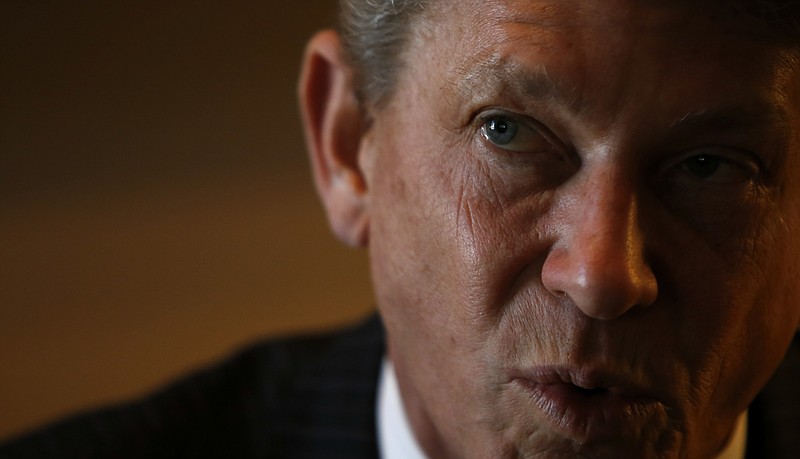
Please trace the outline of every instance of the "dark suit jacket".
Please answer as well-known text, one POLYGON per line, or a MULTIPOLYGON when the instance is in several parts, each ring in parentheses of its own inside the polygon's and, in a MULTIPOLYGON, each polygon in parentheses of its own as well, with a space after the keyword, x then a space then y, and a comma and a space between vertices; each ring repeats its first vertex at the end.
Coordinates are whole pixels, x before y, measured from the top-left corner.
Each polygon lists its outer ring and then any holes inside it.
MULTIPOLYGON (((51 426, 0 446, 0 459, 41 458, 285 458, 343 459, 377 458, 375 423, 376 388, 384 349, 383 329, 377 316, 363 324, 333 335, 272 341, 249 349, 219 366, 195 374, 146 399, 130 404, 80 416, 51 426)), ((800 344, 796 338, 782 367, 749 410, 748 458, 798 458, 800 452, 800 344)))

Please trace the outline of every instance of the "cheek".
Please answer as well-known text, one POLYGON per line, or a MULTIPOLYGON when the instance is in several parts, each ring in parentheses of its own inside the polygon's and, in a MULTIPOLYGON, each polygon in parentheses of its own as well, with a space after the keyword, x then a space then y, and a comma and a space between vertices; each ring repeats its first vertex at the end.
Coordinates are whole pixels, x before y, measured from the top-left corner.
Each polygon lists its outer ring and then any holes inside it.
POLYGON ((414 127, 386 123, 376 127, 376 138, 382 138, 382 144, 376 145, 373 173, 369 184, 370 202, 370 238, 369 245, 373 278, 379 305, 386 321, 398 323, 396 334, 402 333, 409 336, 407 341, 425 338, 430 344, 443 347, 454 338, 452 303, 452 293, 459 290, 460 255, 454 248, 456 229, 450 203, 454 199, 441 177, 447 173, 443 163, 433 159, 442 156, 440 152, 432 151, 425 146, 436 145, 433 140, 418 136, 401 135, 406 132, 425 132, 414 127))
POLYGON ((707 244, 708 240, 679 241, 687 248, 668 260, 668 265, 676 267, 672 288, 664 288, 661 308, 673 311, 668 323, 679 336, 673 347, 676 357, 687 369, 694 401, 709 418, 725 413, 735 414, 746 407, 778 365, 793 334, 798 318, 799 297, 795 279, 798 271, 797 237, 791 227, 796 228, 796 217, 789 216, 785 207, 772 203, 764 206, 750 221, 761 223, 741 226, 734 237, 720 239, 719 244, 707 244))
MULTIPOLYGON (((450 352, 480 352, 489 335, 495 333, 517 282, 538 279, 547 248, 552 242, 547 216, 554 197, 553 192, 514 168, 497 166, 480 154, 473 138, 457 143, 443 140, 452 134, 437 128, 424 113, 416 117, 398 115, 375 127, 374 138, 383 139, 375 148, 374 175, 370 183, 370 250, 375 288, 386 319, 402 322, 397 331, 411 338, 423 339, 450 352), (458 350, 446 349, 457 340, 458 350)), ((415 107, 397 107, 397 111, 406 114, 415 107)))
POLYGON ((794 196, 784 196, 784 211, 766 217, 765 221, 771 222, 764 230, 758 257, 752 260, 753 282, 759 282, 760 288, 755 295, 747 329, 753 333, 761 333, 752 339, 757 342, 761 342, 773 347, 763 352, 782 355, 785 347, 800 322, 800 219, 798 215, 798 205, 800 194, 794 192, 794 196))

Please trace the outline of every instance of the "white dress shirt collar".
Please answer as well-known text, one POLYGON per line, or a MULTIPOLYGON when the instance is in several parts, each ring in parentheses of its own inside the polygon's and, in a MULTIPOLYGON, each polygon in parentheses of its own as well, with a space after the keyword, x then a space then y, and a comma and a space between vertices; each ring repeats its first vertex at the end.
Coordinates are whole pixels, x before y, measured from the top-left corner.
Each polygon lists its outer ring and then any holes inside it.
POLYGON ((383 358, 382 366, 378 389, 377 418, 378 440, 380 455, 381 459, 427 459, 416 440, 411 429, 402 403, 395 373, 392 364, 388 358, 383 358))

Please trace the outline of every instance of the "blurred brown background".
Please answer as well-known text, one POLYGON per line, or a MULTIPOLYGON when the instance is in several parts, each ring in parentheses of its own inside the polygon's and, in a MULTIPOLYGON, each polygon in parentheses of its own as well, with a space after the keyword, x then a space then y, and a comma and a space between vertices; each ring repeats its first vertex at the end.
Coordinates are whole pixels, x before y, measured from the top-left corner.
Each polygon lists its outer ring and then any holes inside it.
POLYGON ((314 30, 332 22, 333 0, 282 2, 256 0, 227 2, 203 0, 112 2, 13 0, 0 2, 0 439, 72 411, 140 395, 186 371, 214 361, 263 336, 316 329, 353 320, 370 312, 371 302, 365 253, 341 247, 329 234, 308 173, 295 100, 295 82, 304 43, 314 30))

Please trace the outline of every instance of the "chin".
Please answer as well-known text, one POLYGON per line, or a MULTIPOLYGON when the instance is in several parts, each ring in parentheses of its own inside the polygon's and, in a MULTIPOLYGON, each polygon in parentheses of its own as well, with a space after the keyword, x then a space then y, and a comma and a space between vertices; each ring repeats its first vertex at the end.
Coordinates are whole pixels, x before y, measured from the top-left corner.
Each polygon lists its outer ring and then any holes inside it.
MULTIPOLYGON (((680 458, 686 456, 680 450, 677 441, 665 441, 660 438, 655 440, 647 439, 619 439, 611 441, 583 443, 577 440, 564 437, 558 432, 541 433, 521 442, 522 444, 511 449, 514 453, 506 456, 510 458, 561 459, 589 458, 598 459, 665 459, 680 458)), ((677 435, 666 434, 666 437, 677 438, 677 435)))

